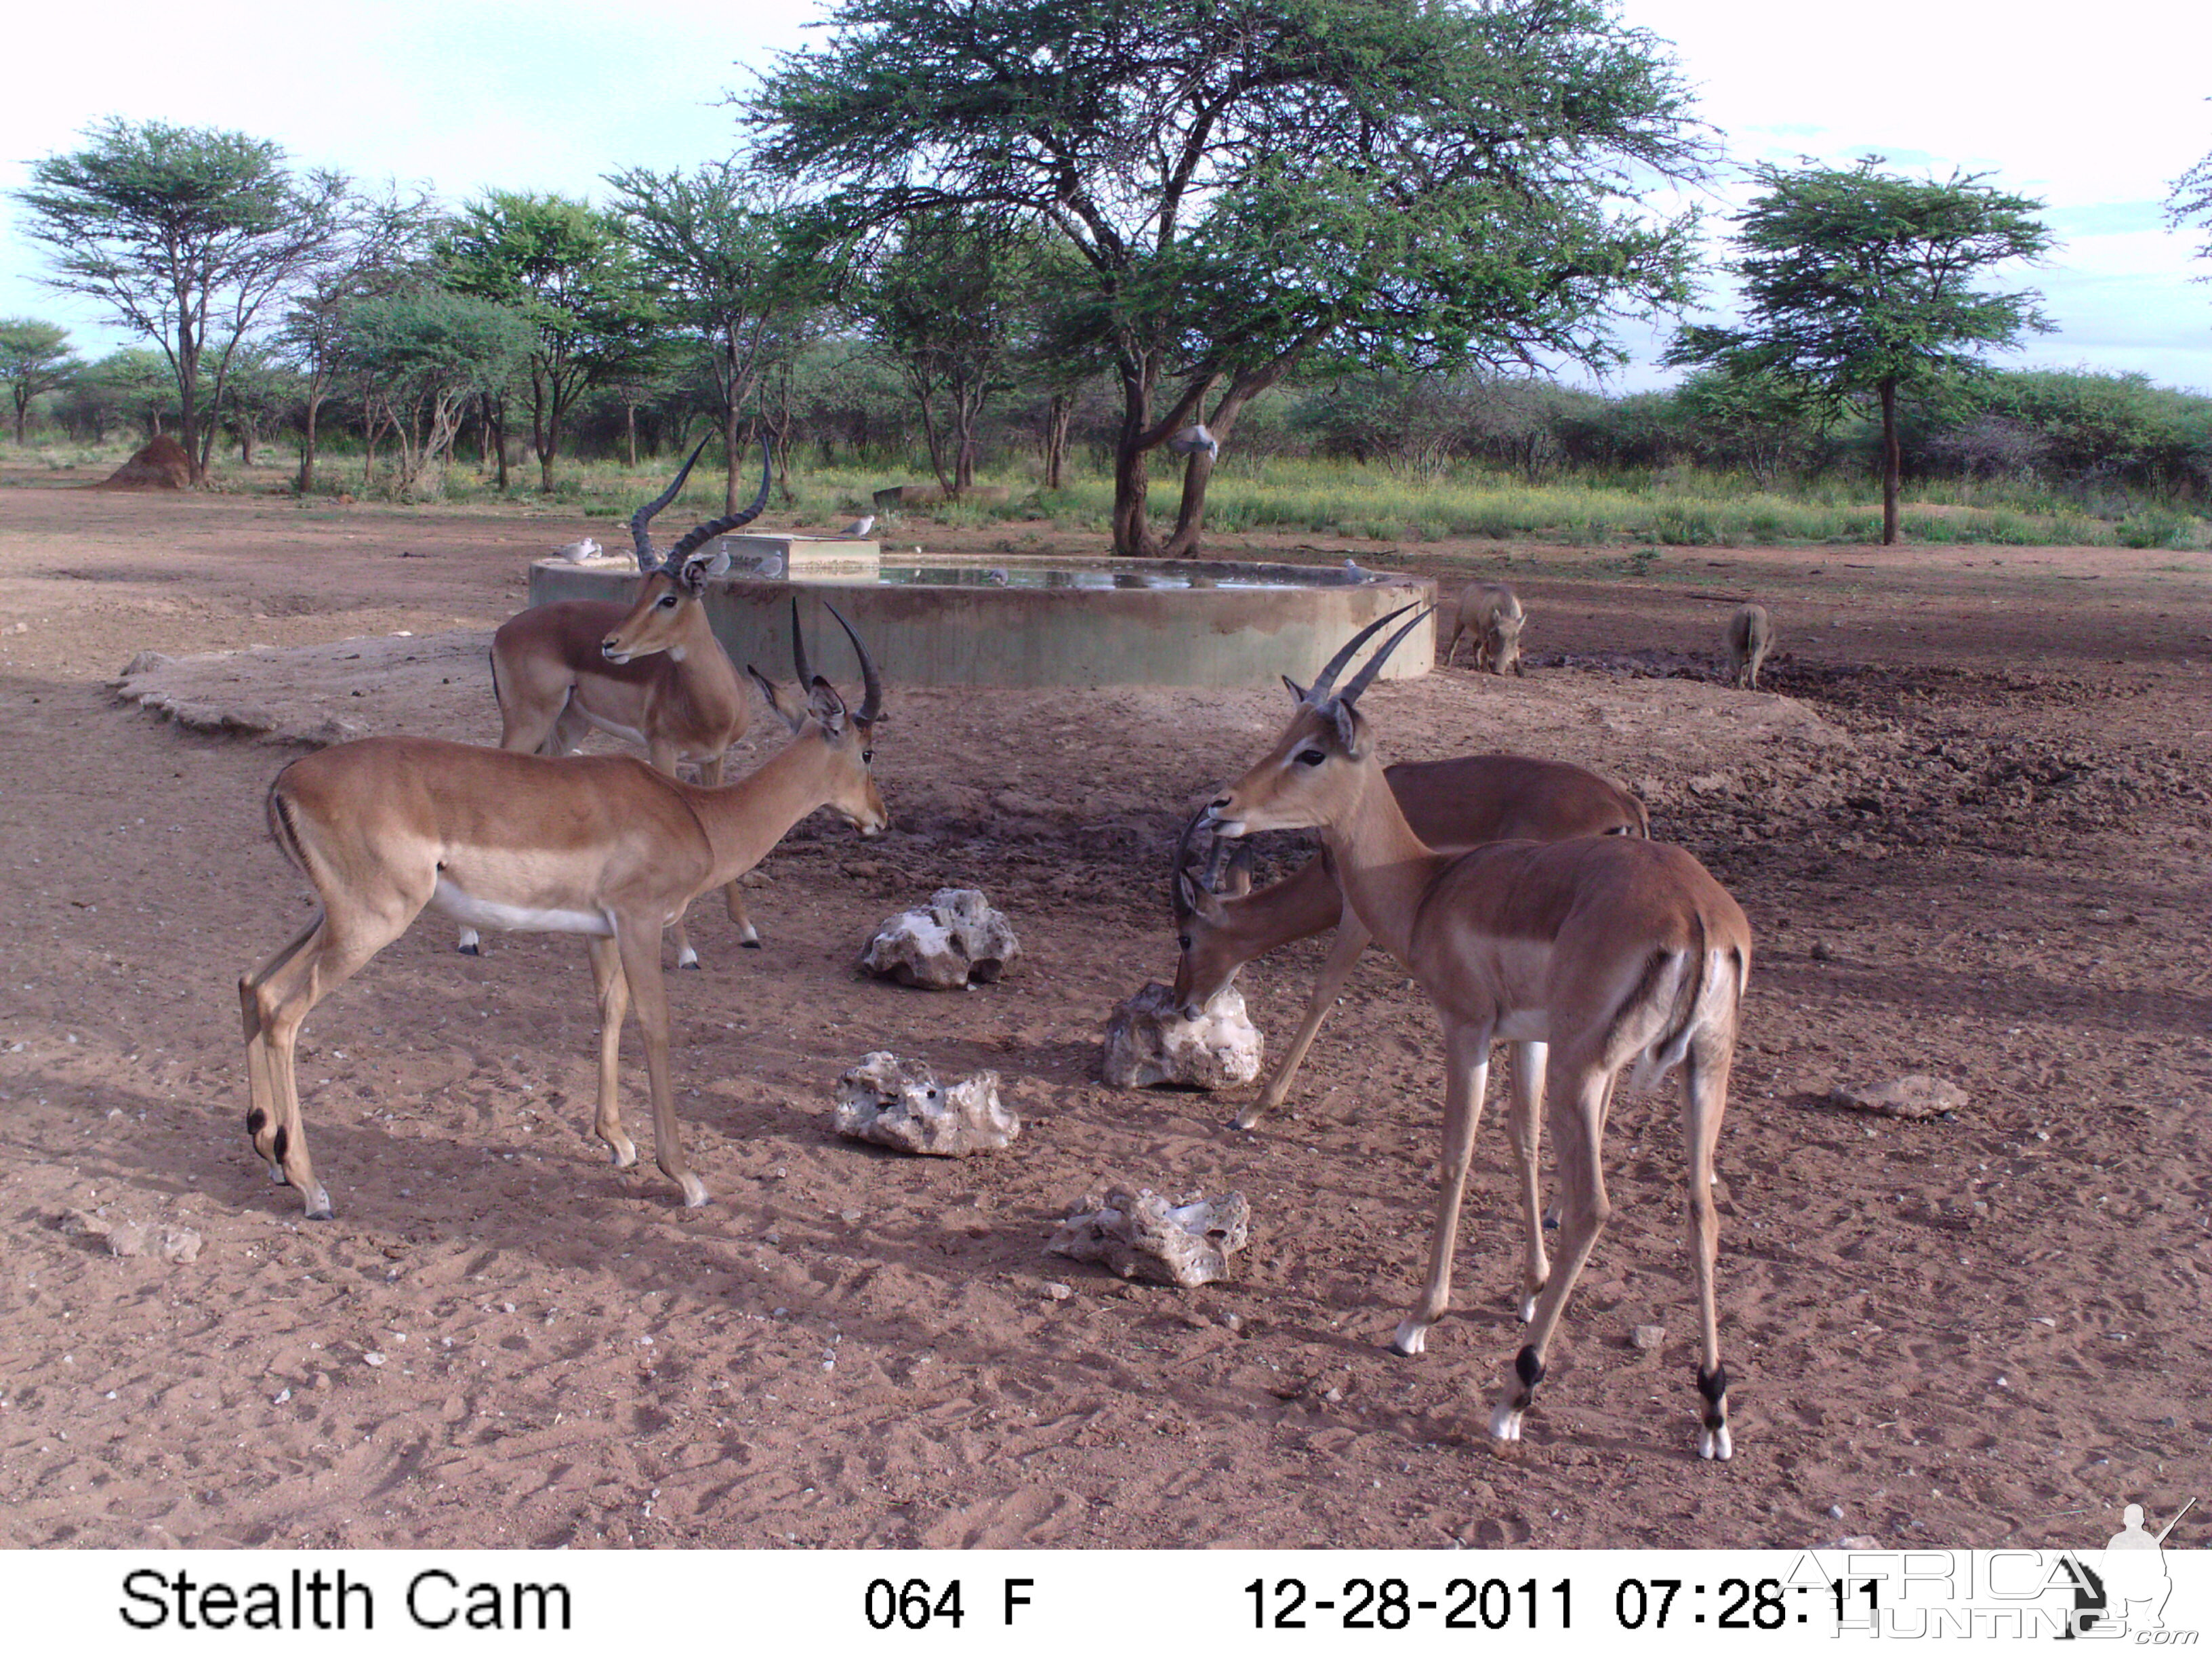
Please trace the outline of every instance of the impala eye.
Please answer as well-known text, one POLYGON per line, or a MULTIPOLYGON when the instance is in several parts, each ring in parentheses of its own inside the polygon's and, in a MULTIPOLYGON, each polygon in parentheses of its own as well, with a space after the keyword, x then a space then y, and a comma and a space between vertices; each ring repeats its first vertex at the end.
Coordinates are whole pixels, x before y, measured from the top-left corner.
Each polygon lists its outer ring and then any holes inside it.
POLYGON ((1309 749, 1299 753, 1296 757, 1299 763, 1308 766, 1317 766, 1322 763, 1326 758, 1325 753, 1316 749, 1309 749))
POLYGON ((663 609, 672 608, 678 604, 677 595, 672 594, 665 595, 659 604, 659 607, 663 609))
POLYGON ((1184 933, 1178 936, 1178 943, 1181 949, 1187 951, 1192 948, 1192 937, 1188 933, 1184 933))
POLYGON ((865 765, 872 763, 872 750, 863 750, 861 756, 865 765))

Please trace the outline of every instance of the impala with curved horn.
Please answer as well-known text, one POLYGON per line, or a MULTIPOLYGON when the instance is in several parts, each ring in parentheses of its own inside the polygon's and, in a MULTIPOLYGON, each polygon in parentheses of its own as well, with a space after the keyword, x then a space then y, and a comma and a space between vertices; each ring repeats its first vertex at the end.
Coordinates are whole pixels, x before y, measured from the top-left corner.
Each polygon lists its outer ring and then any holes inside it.
POLYGON ((638 1152, 622 1126, 616 1091, 622 1020, 633 1005, 644 1037, 658 1166, 695 1206, 709 1196, 683 1157, 667 1060, 669 1012, 660 963, 659 937, 694 897, 750 870, 801 817, 828 805, 871 835, 890 821, 869 769, 884 695, 875 664, 848 623, 832 610, 856 650, 866 693, 852 712, 830 682, 809 672, 793 599, 793 648, 805 705, 781 713, 794 738, 744 779, 720 787, 686 784, 630 756, 549 757, 423 738, 374 738, 327 748, 292 763, 271 783, 265 810, 274 839, 313 885, 320 904, 308 925, 239 983, 250 1088, 249 1135, 276 1179, 301 1191, 309 1218, 329 1218, 332 1206, 309 1161, 295 1074, 295 1036, 310 1011, 431 906, 471 925, 587 936, 600 1015, 597 1132, 619 1168, 635 1164, 638 1152))
MULTIPOLYGON (((1189 867, 1191 842, 1202 820, 1194 818, 1185 831, 1170 890, 1180 950, 1173 997, 1187 1018, 1196 1018, 1246 963, 1282 945, 1334 928, 1336 939, 1310 995, 1300 1026, 1257 1099, 1238 1111, 1234 1127, 1249 1129, 1284 1103, 1307 1051, 1371 939, 1318 853, 1288 878, 1255 891, 1249 890, 1249 847, 1240 849, 1225 886, 1209 883, 1189 867)), ((1648 836, 1648 815, 1638 798, 1578 765, 1521 756, 1490 754, 1387 767, 1383 777, 1413 830, 1434 850, 1453 854, 1504 840, 1561 841, 1588 836, 1648 836)))
MULTIPOLYGON (((1610 1213, 1600 1144, 1612 1095, 1622 1067, 1632 1066, 1632 1086, 1647 1087, 1677 1064, 1683 1067, 1691 1260, 1701 1317, 1699 1455, 1725 1459, 1732 1451, 1714 1291, 1717 1224, 1711 1184, 1752 941, 1743 911, 1693 857, 1678 847, 1626 837, 1595 837, 1550 844, 1508 841, 1455 856, 1431 851, 1412 830, 1386 781, 1359 700, 1386 658, 1422 618, 1401 626, 1340 693, 1334 682, 1360 646, 1403 610, 1360 631, 1308 689, 1289 682, 1297 708, 1274 748, 1209 805, 1206 817, 1225 837, 1276 829, 1319 829, 1349 907, 1429 994, 1443 1030, 1446 1091, 1440 1190, 1425 1292, 1390 1344, 1400 1354, 1416 1355, 1448 1304, 1455 1228, 1494 1039, 1516 1043, 1516 1097, 1526 1058, 1540 1044, 1550 1063, 1541 1090, 1557 1155, 1564 1208, 1558 1262, 1545 1269, 1538 1218, 1523 1215, 1531 1251, 1522 1308, 1531 1331, 1516 1361, 1516 1383, 1489 1420, 1495 1439, 1516 1440, 1569 1295, 1610 1213)), ((1533 1122, 1516 1142, 1524 1205, 1534 1206, 1533 1122)))
MULTIPOLYGON (((715 538, 750 521, 765 506, 770 485, 769 454, 763 438, 763 475, 755 500, 738 513, 697 525, 661 558, 653 548, 649 521, 678 495, 706 445, 703 440, 663 493, 635 513, 629 523, 642 581, 635 601, 562 600, 530 608, 501 626, 491 643, 492 676, 502 719, 501 749, 557 756, 571 753, 592 727, 645 747, 654 767, 672 776, 679 762, 696 764, 703 785, 720 784, 728 750, 749 730, 750 702, 745 688, 711 628, 702 601, 707 579, 727 570, 727 555, 699 550, 715 538)), ((734 883, 724 890, 726 912, 746 947, 757 948, 760 938, 734 883)), ((678 967, 696 969, 699 961, 680 917, 672 926, 678 967)), ((480 941, 474 928, 465 928, 458 944, 463 953, 477 954, 480 941)))

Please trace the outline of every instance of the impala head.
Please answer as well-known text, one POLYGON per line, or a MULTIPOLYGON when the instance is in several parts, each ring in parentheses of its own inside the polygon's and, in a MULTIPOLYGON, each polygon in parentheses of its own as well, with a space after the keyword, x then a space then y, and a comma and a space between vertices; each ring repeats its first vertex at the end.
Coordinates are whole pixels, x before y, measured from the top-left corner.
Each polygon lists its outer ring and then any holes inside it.
POLYGON ((1192 842, 1206 818, 1202 812, 1188 823, 1178 843, 1170 894, 1178 938, 1179 957, 1173 991, 1174 1004, 1186 1018, 1200 1018, 1206 1006, 1229 985, 1250 953, 1235 931, 1233 912, 1224 900, 1243 897, 1249 890, 1250 848, 1238 848, 1224 878, 1206 879, 1194 869, 1191 858, 1192 842))
POLYGON ((810 670, 800 624, 798 600, 792 599, 793 645, 796 684, 793 689, 781 687, 748 663, 745 672, 762 690, 770 706, 799 741, 819 740, 828 750, 829 769, 823 802, 854 825, 864 839, 872 839, 889 827, 890 817, 872 775, 874 732, 883 715, 881 676, 853 626, 834 606, 824 605, 848 635, 856 653, 864 685, 863 701, 858 710, 850 710, 830 682, 810 670))
POLYGON ((1284 678, 1297 704, 1293 716, 1273 750, 1210 805, 1205 816, 1218 835, 1235 838, 1265 830, 1319 827, 1338 821, 1347 814, 1372 774, 1380 778, 1366 723, 1356 703, 1396 647, 1426 617, 1421 610, 1385 641, 1340 693, 1334 690, 1335 679, 1362 645, 1387 624, 1419 608, 1409 605, 1369 624, 1337 652, 1310 688, 1284 678))
POLYGON ((680 661, 687 647, 686 635, 708 579, 727 573, 730 557, 723 550, 705 550, 705 544, 757 517, 766 503, 770 482, 767 442, 763 437, 763 471, 759 490, 749 506, 738 514, 701 523, 678 541, 663 559, 653 548, 648 527, 651 519, 678 495, 707 443, 696 447, 666 490, 632 515, 631 527, 639 567, 645 577, 633 610, 601 641, 601 657, 617 665, 665 651, 680 661))

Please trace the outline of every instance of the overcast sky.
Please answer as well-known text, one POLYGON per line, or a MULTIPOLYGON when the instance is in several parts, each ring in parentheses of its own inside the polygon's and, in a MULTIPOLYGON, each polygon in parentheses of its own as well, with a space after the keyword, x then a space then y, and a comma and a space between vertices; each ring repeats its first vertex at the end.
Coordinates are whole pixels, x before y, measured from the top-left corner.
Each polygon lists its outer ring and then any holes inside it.
MULTIPOLYGON (((670 168, 731 153, 738 130, 725 96, 809 35, 809 0, 658 0, 617 7, 601 0, 365 0, 339 14, 276 0, 114 0, 83 12, 49 6, 9 26, 12 71, 0 104, 0 191, 21 188, 33 160, 68 149, 87 125, 109 114, 233 129, 280 142, 296 161, 428 183, 455 203, 491 186, 598 193, 602 173, 636 164, 670 168)), ((1993 185, 2040 199, 2062 245, 2043 267, 2005 274, 2005 285, 2038 287, 2058 329, 2002 362, 2142 372, 2160 383, 2212 392, 2212 262, 2191 257, 2203 237, 2166 231, 2159 212, 2171 181, 2212 145, 2212 6, 2203 0, 2111 0, 2093 8, 1996 9, 1968 0, 1876 0, 1786 9, 1766 0, 1624 0, 1626 17, 1670 43, 1733 160, 1845 163, 1872 152, 1914 176, 1988 172, 1993 185)), ((70 325, 82 349, 97 355, 124 340, 92 307, 38 286, 39 252, 16 234, 20 209, 0 204, 0 315, 38 315, 70 325)), ((1626 338, 1638 360, 1613 385, 1632 390, 1673 378, 1652 367, 1664 327, 1626 338)), ((1747 192, 1725 180, 1703 195, 1717 235, 1747 192)))

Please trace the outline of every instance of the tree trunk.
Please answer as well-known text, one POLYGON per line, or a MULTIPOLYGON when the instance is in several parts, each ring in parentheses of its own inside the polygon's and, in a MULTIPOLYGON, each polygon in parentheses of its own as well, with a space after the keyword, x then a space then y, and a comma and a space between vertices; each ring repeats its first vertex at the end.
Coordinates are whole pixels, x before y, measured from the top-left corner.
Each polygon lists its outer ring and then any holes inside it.
POLYGON ((1116 442, 1115 463, 1115 496, 1111 522, 1112 553, 1122 556, 1157 556, 1158 546, 1151 532, 1146 512, 1148 445, 1145 442, 1157 367, 1155 359, 1126 353, 1118 365, 1124 398, 1124 414, 1116 442))
POLYGON ((179 323, 179 337, 178 385, 180 405, 179 438, 187 460, 190 487, 203 488, 205 482, 205 467, 202 452, 199 415, 198 410, 198 354, 191 348, 189 323, 179 323))
POLYGON ((1050 399, 1047 414, 1043 441, 1044 488, 1054 491, 1061 488, 1063 469, 1074 406, 1074 398, 1066 394, 1054 394, 1050 399))
MULTIPOLYGON (((1206 490, 1217 459, 1213 454, 1202 449, 1188 457, 1176 528, 1164 550, 1164 557, 1194 557, 1200 550, 1206 490)), ((1291 354, 1263 368, 1238 375, 1206 422, 1218 444, 1228 442, 1243 412, 1250 401, 1276 383, 1294 364, 1297 354, 1291 354)))
POLYGON ((1882 425, 1883 529, 1882 545, 1893 545, 1899 541, 1899 498, 1901 463, 1895 404, 1895 379, 1885 378, 1879 385, 1882 425))
POLYGON ((28 395, 19 387, 14 395, 15 414, 15 440, 20 448, 26 442, 26 425, 28 395))
POLYGON ((626 466, 634 471, 637 465, 636 432, 636 405, 633 403, 625 403, 625 442, 626 466))
POLYGON ((553 454, 558 434, 559 414, 557 385, 552 388, 553 409, 548 410, 548 389, 542 375, 532 374, 532 436, 541 471, 540 493, 548 494, 553 492, 553 454))
POLYGON ((936 416, 933 392, 928 386, 917 382, 915 387, 917 401, 922 416, 932 470, 945 495, 950 498, 957 495, 957 484, 945 465, 944 447, 936 416))
POLYGON ((739 509, 739 485, 740 458, 744 450, 741 441, 741 428, 735 404, 726 406, 720 422, 725 441, 725 500, 721 516, 733 516, 739 509))
POLYGON ((323 398, 319 383, 311 383, 306 406, 300 469, 295 483, 295 494, 304 495, 311 493, 313 486, 317 447, 319 412, 323 398))

